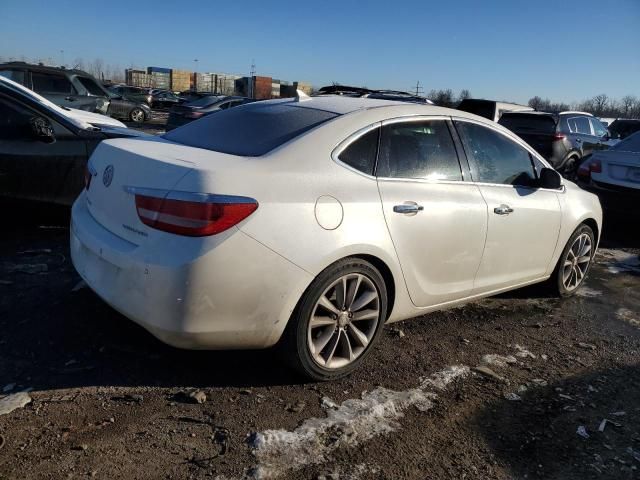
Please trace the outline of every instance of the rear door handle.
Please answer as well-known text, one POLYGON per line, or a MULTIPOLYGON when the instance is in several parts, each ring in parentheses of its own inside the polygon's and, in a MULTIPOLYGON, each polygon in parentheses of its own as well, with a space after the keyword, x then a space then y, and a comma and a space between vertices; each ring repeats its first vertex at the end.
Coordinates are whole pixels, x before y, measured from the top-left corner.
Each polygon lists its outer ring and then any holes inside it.
POLYGON ((500 215, 507 215, 513 212, 515 210, 509 206, 505 204, 503 204, 498 207, 494 208, 494 213, 500 215))
POLYGON ((424 207, 415 203, 406 203, 399 205, 395 205, 392 210, 396 213, 407 214, 416 214, 420 211, 424 211, 424 207))

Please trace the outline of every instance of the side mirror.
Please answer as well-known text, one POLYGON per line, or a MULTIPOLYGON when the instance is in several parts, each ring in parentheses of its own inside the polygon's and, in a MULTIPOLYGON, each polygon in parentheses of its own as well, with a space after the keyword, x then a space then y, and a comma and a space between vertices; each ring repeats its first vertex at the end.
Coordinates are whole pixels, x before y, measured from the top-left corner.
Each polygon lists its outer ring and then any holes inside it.
POLYGON ((32 117, 29 122, 30 127, 32 133, 36 139, 44 143, 50 144, 55 142, 56 140, 52 125, 49 122, 49 121, 42 117, 32 117))
POLYGON ((542 168, 540 173, 539 184, 539 188, 552 189, 560 189, 562 185, 562 178, 560 174, 555 170, 550 168, 542 168))

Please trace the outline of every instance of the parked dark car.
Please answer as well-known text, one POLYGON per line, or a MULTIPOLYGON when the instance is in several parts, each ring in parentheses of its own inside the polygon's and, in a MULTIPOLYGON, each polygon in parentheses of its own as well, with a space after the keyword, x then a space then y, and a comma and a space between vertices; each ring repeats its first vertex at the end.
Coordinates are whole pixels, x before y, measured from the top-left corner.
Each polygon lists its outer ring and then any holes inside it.
POLYGON ((149 89, 124 85, 115 85, 108 88, 109 91, 123 97, 136 102, 141 103, 145 103, 150 106, 152 102, 152 96, 149 92, 149 89))
POLYGON ((623 139, 627 137, 640 130, 640 119, 617 119, 611 123, 608 128, 610 133, 614 138, 618 138, 623 139))
POLYGON ((187 104, 174 106, 170 111, 165 130, 169 131, 194 120, 216 112, 254 101, 256 101, 245 97, 233 96, 207 96, 193 102, 187 104))
POLYGON ((141 132, 117 126, 122 124, 108 117, 92 113, 80 112, 57 106, 18 84, 0 77, 0 196, 70 205, 81 191, 85 181, 85 170, 88 157, 102 140, 110 138, 141 136, 148 135, 141 132))
POLYGON ((91 75, 81 70, 69 69, 40 65, 35 65, 22 62, 10 62, 0 64, 0 74, 23 85, 58 105, 93 112, 106 114, 108 110, 110 99, 106 89, 91 75))
POLYGON ((107 114, 112 117, 130 121, 137 123, 141 123, 151 118, 152 114, 151 109, 147 103, 134 100, 116 93, 108 92, 111 100, 107 114))
POLYGON ((460 110, 480 116, 491 120, 497 122, 505 112, 526 111, 534 111, 534 109, 525 105, 482 99, 477 99, 469 98, 461 101, 459 105, 456 108, 460 110))
POLYGON ((169 110, 172 106, 180 104, 181 102, 180 98, 172 92, 168 91, 157 91, 156 93, 152 93, 151 107, 154 109, 163 110, 169 110))
POLYGON ((568 111, 558 113, 536 112, 506 112, 501 116, 499 123, 515 133, 528 143, 560 172, 567 178, 575 178, 576 170, 584 158, 590 155, 595 151, 608 148, 619 141, 612 138, 607 129, 598 119, 588 113, 568 111))
POLYGON ((185 103, 189 103, 200 99, 205 97, 216 96, 221 96, 218 94, 211 92, 187 91, 182 91, 178 96, 181 101, 185 103))

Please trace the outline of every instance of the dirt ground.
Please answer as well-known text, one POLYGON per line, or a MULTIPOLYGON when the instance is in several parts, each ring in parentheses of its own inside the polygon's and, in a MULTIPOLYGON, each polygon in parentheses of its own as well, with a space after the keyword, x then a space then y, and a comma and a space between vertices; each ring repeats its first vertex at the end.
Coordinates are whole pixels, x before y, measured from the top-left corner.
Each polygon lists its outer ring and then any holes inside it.
POLYGON ((322 384, 304 383, 290 373, 273 350, 250 352, 195 352, 178 350, 164 345, 103 303, 90 289, 83 287, 69 260, 65 212, 19 212, 19 222, 6 222, 0 241, 0 396, 27 390, 31 402, 0 417, 0 479, 83 478, 117 479, 248 478, 318 479, 640 479, 640 236, 625 220, 608 224, 600 253, 580 296, 565 300, 549 297, 542 288, 530 288, 386 327, 383 337, 361 369, 343 381, 322 384))

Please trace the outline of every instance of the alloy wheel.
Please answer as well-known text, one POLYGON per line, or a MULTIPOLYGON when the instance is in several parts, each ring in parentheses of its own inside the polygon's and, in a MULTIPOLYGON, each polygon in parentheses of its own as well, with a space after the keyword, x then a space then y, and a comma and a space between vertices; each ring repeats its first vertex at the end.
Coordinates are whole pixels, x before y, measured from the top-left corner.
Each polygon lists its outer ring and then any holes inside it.
POLYGON ((131 120, 138 123, 143 121, 144 119, 144 112, 140 109, 134 109, 131 113, 131 120))
POLYGON ((563 284, 567 291, 573 291, 581 284, 585 276, 592 257, 592 238, 586 233, 581 233, 575 240, 567 252, 562 269, 562 278, 563 284))
POLYGON ((375 335, 380 317, 380 300, 379 293, 372 280, 360 273, 350 273, 336 279, 319 297, 312 311, 308 326, 308 348, 315 363, 327 369, 338 369, 350 364, 364 352, 375 335))

